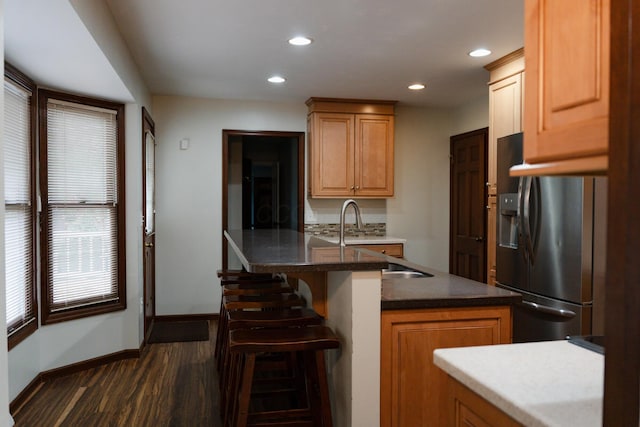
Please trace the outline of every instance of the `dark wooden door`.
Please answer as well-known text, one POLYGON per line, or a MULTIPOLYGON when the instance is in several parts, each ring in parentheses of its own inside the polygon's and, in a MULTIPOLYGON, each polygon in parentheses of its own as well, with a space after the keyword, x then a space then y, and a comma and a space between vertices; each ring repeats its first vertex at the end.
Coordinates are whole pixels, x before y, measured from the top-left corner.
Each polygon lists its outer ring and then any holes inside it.
POLYGON ((144 295, 143 297, 144 303, 144 336, 146 341, 150 335, 155 315, 155 192, 155 161, 156 143, 154 135, 154 123, 151 117, 143 106, 142 158, 143 166, 143 252, 144 295))
POLYGON ((450 137, 451 161, 450 192, 450 273, 482 282, 486 282, 486 178, 488 128, 478 130, 450 137))

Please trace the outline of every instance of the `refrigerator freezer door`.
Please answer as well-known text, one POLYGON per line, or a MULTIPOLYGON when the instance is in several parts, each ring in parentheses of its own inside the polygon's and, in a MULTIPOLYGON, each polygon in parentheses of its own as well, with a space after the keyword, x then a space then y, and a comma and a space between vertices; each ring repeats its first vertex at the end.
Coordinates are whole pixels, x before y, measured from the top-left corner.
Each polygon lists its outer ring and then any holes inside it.
POLYGON ((521 195, 523 190, 524 178, 514 178, 509 176, 509 168, 514 165, 522 163, 522 133, 497 139, 497 160, 498 164, 497 175, 497 197, 498 211, 496 228, 499 232, 499 238, 496 247, 496 281, 517 288, 528 289, 528 262, 524 251, 525 245, 520 225, 521 221, 521 195))
POLYGON ((531 199, 531 229, 533 253, 531 257, 529 290, 536 294, 580 304, 591 301, 591 285, 593 194, 593 179, 558 177, 541 177, 534 186, 536 188, 531 199))
POLYGON ((565 339, 568 335, 582 335, 589 334, 591 330, 591 322, 592 306, 575 304, 536 295, 516 289, 498 285, 503 288, 521 293, 523 297, 522 303, 515 306, 513 313, 513 342, 523 342, 553 340, 565 339))

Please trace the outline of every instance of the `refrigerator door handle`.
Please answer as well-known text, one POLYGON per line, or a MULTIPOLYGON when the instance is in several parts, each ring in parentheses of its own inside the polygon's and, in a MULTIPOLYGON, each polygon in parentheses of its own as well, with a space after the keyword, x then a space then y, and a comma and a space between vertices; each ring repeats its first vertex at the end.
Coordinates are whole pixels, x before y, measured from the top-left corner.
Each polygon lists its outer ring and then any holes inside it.
POLYGON ((527 256, 531 264, 534 262, 533 257, 534 256, 533 249, 531 231, 531 193, 533 178, 529 177, 525 177, 525 186, 523 198, 522 202, 523 206, 523 219, 524 239, 527 256))
POLYGON ((520 251, 526 263, 528 260, 527 256, 526 241, 525 226, 523 217, 524 205, 524 191, 525 183, 528 178, 524 177, 520 177, 519 180, 517 198, 517 221, 518 233, 521 241, 519 246, 522 246, 522 250, 520 251))
POLYGON ((528 301, 523 300, 522 304, 531 309, 535 311, 539 312, 569 319, 576 317, 576 313, 570 310, 559 309, 543 305, 528 301))
POLYGON ((528 206, 527 229, 528 227, 528 251, 532 266, 535 262, 535 261, 539 237, 540 211, 541 206, 540 189, 540 177, 531 177, 528 190, 529 190, 529 195, 527 200, 528 206), (533 207, 531 207, 532 202, 531 201, 533 197, 533 207))

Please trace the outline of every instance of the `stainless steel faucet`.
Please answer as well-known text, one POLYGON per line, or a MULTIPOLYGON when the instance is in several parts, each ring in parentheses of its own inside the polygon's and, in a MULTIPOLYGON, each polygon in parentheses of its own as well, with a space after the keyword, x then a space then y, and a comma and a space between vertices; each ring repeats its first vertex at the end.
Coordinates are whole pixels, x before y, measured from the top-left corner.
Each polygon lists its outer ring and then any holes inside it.
POLYGON ((353 206, 356 217, 356 225, 358 229, 363 228, 363 224, 360 212, 360 209, 357 203, 354 199, 347 199, 343 204, 341 211, 340 222, 340 226, 339 243, 341 247, 346 246, 344 238, 345 224, 345 215, 347 208, 351 205, 353 206))

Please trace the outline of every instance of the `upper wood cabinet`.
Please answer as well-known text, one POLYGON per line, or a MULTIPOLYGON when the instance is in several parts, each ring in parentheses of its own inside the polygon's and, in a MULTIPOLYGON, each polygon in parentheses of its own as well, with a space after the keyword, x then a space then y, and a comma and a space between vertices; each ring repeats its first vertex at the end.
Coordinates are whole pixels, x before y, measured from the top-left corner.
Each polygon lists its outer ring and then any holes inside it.
POLYGON ((525 0, 525 60, 527 72, 525 88, 524 158, 526 164, 512 168, 512 175, 586 174, 606 172, 608 165, 608 132, 610 53, 610 0, 525 0))
POLYGON ((320 198, 335 198, 348 197, 375 198, 392 197, 394 192, 394 109, 395 101, 374 101, 316 98, 311 98, 305 103, 309 106, 308 115, 309 166, 309 196, 320 198))
POLYGON ((496 195, 497 166, 497 139, 509 135, 523 131, 522 130, 524 67, 524 49, 520 49, 485 66, 490 73, 489 94, 489 135, 488 158, 488 196, 496 195))

